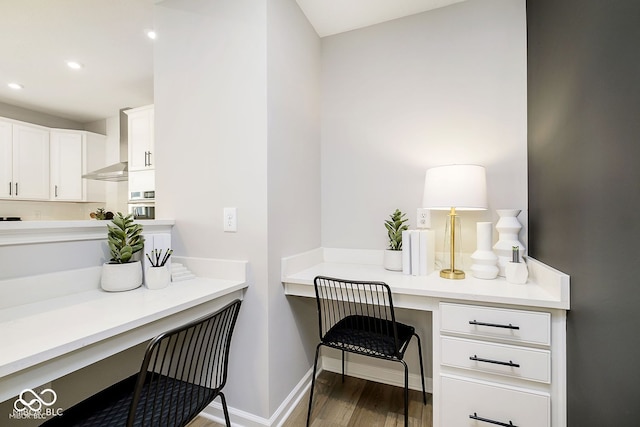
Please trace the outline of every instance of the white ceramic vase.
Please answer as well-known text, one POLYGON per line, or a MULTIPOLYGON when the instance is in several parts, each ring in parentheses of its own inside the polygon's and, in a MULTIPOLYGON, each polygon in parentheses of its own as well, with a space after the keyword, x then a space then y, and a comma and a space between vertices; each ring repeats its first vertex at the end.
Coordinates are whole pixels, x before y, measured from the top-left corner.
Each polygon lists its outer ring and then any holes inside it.
POLYGON ((491 222, 477 222, 477 249, 471 256, 473 263, 471 267, 472 275, 477 278, 484 279, 495 279, 499 273, 498 262, 498 256, 492 251, 492 238, 493 230, 491 222))
POLYGON ((104 291, 114 292, 125 291, 137 288, 142 285, 142 269, 140 261, 134 261, 134 262, 119 264, 104 263, 102 268, 101 277, 101 286, 104 291))
POLYGON ((402 250, 394 250, 386 249, 384 253, 383 265, 385 269, 393 271, 402 271, 403 267, 402 266, 402 250))
POLYGON ((522 255, 525 253, 525 247, 523 243, 519 241, 518 235, 523 225, 518 221, 517 217, 522 210, 516 209, 502 209, 496 211, 500 217, 496 224, 496 228, 499 234, 498 240, 493 248, 498 257, 499 276, 505 276, 505 268, 508 262, 512 261, 512 249, 515 245, 519 247, 519 261, 523 261, 522 255))
POLYGON ((171 280, 171 273, 168 267, 165 264, 164 266, 154 267, 150 267, 146 270, 145 275, 145 286, 149 289, 160 289, 164 288, 168 286, 171 280))

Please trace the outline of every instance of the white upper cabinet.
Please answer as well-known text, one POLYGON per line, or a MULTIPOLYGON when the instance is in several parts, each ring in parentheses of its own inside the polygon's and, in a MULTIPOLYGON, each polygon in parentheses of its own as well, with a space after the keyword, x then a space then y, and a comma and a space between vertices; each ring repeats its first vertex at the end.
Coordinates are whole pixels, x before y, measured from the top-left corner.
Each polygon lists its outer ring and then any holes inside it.
POLYGON ((155 169, 154 144, 154 105, 150 105, 125 111, 128 117, 128 165, 129 171, 151 170, 155 169))
POLYGON ((12 196, 13 192, 13 161, 12 148, 13 144, 12 139, 12 124, 4 121, 0 121, 0 198, 8 198, 12 196))
POLYGON ((104 202, 106 197, 106 187, 104 182, 94 181, 90 182, 82 177, 91 166, 94 170, 103 166, 105 152, 106 136, 85 131, 64 129, 53 129, 9 119, 0 118, 0 199, 67 201, 80 202, 84 201, 104 202))
POLYGON ((0 175, 3 181, 0 186, 0 197, 30 200, 49 200, 49 131, 45 128, 2 121, 0 127, 0 164, 2 168, 0 175))
POLYGON ((82 132, 76 131, 52 130, 50 140, 50 161, 51 179, 50 192, 51 200, 60 201, 81 201, 85 199, 84 182, 82 178, 84 171, 85 146, 82 132))

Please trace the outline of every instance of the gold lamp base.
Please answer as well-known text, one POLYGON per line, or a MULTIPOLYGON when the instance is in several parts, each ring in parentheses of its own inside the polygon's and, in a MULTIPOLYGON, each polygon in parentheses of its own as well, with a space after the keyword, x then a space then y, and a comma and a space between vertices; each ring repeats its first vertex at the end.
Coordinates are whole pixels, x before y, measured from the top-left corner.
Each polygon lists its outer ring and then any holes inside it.
POLYGON ((464 271, 455 269, 444 269, 440 271, 440 277, 447 279, 464 279, 465 275, 464 271))

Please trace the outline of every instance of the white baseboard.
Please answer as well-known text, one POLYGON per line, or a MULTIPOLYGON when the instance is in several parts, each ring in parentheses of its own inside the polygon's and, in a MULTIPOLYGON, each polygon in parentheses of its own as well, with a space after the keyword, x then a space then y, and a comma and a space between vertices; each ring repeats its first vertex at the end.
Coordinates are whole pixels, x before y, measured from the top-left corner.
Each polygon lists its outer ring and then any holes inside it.
MULTIPOLYGON (((310 386, 311 382, 312 368, 303 376, 303 377, 281 404, 269 419, 259 417, 250 413, 230 407, 228 407, 230 419, 233 426, 238 427, 279 427, 284 423, 300 401, 310 386)), ((200 415, 217 423, 224 424, 224 415, 221 403, 217 399, 209 405, 200 415)))
MULTIPOLYGON (((349 361, 347 356, 347 360, 345 364, 345 374, 354 377, 399 387, 404 387, 404 373, 402 369, 393 369, 387 368, 349 361)), ((321 362, 322 370, 338 373, 342 371, 341 359, 325 356, 321 356, 321 362)), ((420 374, 409 372, 409 389, 423 391, 420 384, 421 378, 420 374)), ((425 387, 427 393, 433 393, 433 383, 431 378, 425 378, 425 387)))
MULTIPOLYGON (((279 427, 284 423, 295 408, 311 385, 311 376, 314 368, 312 366, 269 419, 263 418, 244 411, 229 407, 229 414, 232 425, 236 427, 279 427)), ((400 387, 404 387, 403 370, 395 370, 354 362, 346 361, 345 374, 362 379, 400 387)), ((218 398, 207 407, 200 415, 217 423, 224 424, 224 416, 221 403, 218 398)), ((321 356, 319 361, 318 374, 324 370, 341 374, 341 359, 321 356)), ((420 380, 420 374, 409 373, 409 389, 421 391, 420 380)), ((431 378, 425 378, 425 388, 428 393, 433 393, 433 383, 431 378)))

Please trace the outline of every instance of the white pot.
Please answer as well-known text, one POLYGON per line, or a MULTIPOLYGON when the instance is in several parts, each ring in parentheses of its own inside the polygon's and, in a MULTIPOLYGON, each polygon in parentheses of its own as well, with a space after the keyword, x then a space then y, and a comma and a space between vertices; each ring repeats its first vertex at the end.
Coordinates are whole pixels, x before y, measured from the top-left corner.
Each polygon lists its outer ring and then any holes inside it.
POLYGON ((384 253, 383 265, 385 269, 393 271, 402 271, 403 267, 402 266, 402 250, 392 250, 386 249, 384 253))
POLYGON ((505 273, 506 279, 509 283, 516 284, 526 284, 528 277, 528 270, 527 266, 525 262, 520 262, 516 263, 512 262, 507 262, 505 269, 505 273))
POLYGON ((104 263, 102 268, 101 281, 101 286, 104 291, 115 292, 131 290, 140 287, 142 284, 142 267, 140 261, 129 262, 131 263, 117 264, 104 263))
POLYGON ((154 267, 150 267, 146 269, 145 276, 145 286, 149 289, 160 289, 164 288, 168 286, 171 280, 171 273, 167 266, 154 267))
POLYGON ((492 250, 492 222, 477 222, 477 249, 471 256, 473 263, 470 269, 474 277, 482 279, 495 279, 499 273, 499 269, 497 265, 498 261, 498 257, 492 250))

